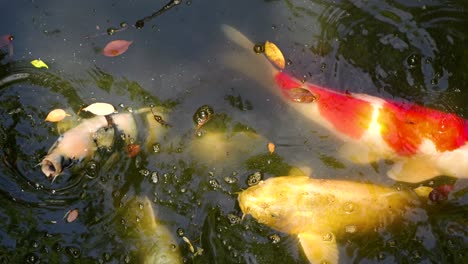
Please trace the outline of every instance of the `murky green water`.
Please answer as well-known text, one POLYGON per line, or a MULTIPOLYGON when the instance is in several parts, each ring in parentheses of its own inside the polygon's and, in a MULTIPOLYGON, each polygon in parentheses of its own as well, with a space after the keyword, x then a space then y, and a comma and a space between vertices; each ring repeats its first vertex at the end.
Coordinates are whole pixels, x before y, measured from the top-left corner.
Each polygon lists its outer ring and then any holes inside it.
MULTIPOLYGON (((310 167, 317 178, 346 179, 409 188, 415 186, 391 181, 385 174, 389 164, 381 162, 367 166, 357 166, 337 157, 336 152, 339 142, 322 129, 299 116, 248 75, 233 70, 224 63, 222 55, 235 50, 220 31, 221 24, 230 24, 257 42, 269 40, 278 44, 290 63, 285 70, 300 79, 333 88, 414 102, 468 118, 468 28, 467 1, 286 1, 186 1, 145 23, 141 30, 133 27, 136 21, 150 15, 168 2, 161 1, 19 1, 2 2, 0 36, 13 34, 13 42, 0 48, 0 140, 1 146, 0 181, 0 263, 142 263, 149 254, 148 250, 164 243, 151 239, 140 225, 135 197, 149 197, 159 220, 173 234, 184 261, 188 263, 307 263, 295 237, 275 231, 247 217, 242 221, 236 193, 248 187, 249 176, 259 171, 264 178, 287 174, 291 167, 310 167), (80 108, 96 101, 113 103, 121 112, 157 105, 166 108, 166 121, 172 125, 158 142, 158 149, 146 149, 133 158, 128 158, 124 150, 102 151, 91 161, 66 171, 52 183, 44 176, 37 165, 58 136, 56 125, 43 121, 50 109, 61 108, 77 113, 80 108), (203 129, 205 135, 197 138, 192 117, 201 105, 210 105, 216 114, 203 129), (134 40, 128 51, 119 57, 109 58, 100 53, 105 44, 114 39, 134 40), (71 223, 64 221, 64 214, 76 207, 79 211, 79 217, 71 223), (36 69, 28 62, 40 58, 49 65, 49 69, 36 69), (110 36, 105 33, 110 28, 119 28, 120 22, 128 22, 129 27, 110 36), (210 135, 218 135, 225 142, 209 145, 204 139, 210 135), (270 156, 266 147, 268 141, 276 143, 276 152, 270 156), (182 236, 190 240, 195 249, 204 249, 200 254, 194 254, 182 236)), ((466 181, 459 180, 448 200, 437 203, 424 202, 397 225, 386 225, 372 233, 349 235, 339 241, 340 263, 461 263, 467 260, 468 231, 467 226, 468 205, 466 181)), ((454 183, 454 179, 442 177, 426 184, 454 183)))

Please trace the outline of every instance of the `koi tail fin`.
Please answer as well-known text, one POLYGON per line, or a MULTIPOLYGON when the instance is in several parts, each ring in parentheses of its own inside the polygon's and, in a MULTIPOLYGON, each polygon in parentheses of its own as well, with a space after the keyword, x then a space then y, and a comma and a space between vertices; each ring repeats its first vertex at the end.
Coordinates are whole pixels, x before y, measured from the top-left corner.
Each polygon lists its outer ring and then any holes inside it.
POLYGON ((227 38, 233 43, 239 47, 234 46, 233 46, 231 50, 223 55, 224 63, 229 67, 244 74, 250 78, 253 79, 263 86, 270 88, 275 87, 274 76, 278 71, 267 59, 264 54, 256 54, 253 49, 255 44, 238 30, 228 25, 222 25, 222 30, 227 38))

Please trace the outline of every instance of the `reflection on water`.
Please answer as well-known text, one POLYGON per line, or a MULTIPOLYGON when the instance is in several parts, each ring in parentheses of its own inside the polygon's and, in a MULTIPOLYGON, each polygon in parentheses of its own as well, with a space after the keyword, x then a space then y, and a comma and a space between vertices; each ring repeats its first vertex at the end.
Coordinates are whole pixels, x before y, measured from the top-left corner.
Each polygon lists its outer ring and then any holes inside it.
MULTIPOLYGON (((0 49, 0 142, 1 146, 0 181, 0 263, 69 263, 73 261, 84 263, 134 263, 141 260, 141 251, 134 245, 157 244, 151 237, 138 235, 134 228, 140 222, 132 216, 141 209, 133 202, 136 196, 145 196, 151 200, 161 222, 174 237, 184 261, 191 263, 307 263, 295 238, 266 227, 250 217, 243 218, 236 201, 238 192, 248 187, 253 174, 265 178, 284 174, 303 166, 311 167, 315 174, 330 178, 346 176, 352 180, 387 184, 406 189, 416 187, 391 182, 379 168, 387 164, 373 164, 367 167, 354 167, 336 157, 334 141, 317 128, 305 123, 259 88, 255 82, 228 70, 216 59, 227 44, 220 39, 219 24, 233 23, 262 40, 266 36, 293 43, 306 35, 307 42, 305 54, 292 48, 282 50, 294 62, 285 69, 338 89, 369 93, 388 98, 394 96, 468 117, 468 110, 464 104, 468 100, 466 52, 467 1, 421 1, 417 3, 402 1, 287 1, 198 3, 174 9, 151 21, 162 26, 147 26, 139 32, 117 32, 118 37, 131 33, 133 37, 146 36, 135 42, 134 53, 112 61, 97 60, 77 73, 55 69, 45 70, 33 68, 20 41, 13 57, 8 50, 0 49), (102 150, 91 160, 68 170, 52 184, 44 176, 37 165, 58 136, 57 126, 43 121, 50 109, 63 108, 75 113, 93 101, 108 101, 123 112, 154 105, 165 109, 171 129, 151 148, 130 159, 124 149, 102 150), (199 136, 192 117, 202 105, 210 105, 214 113, 212 118, 200 127, 199 136), (160 88, 143 78, 148 71, 158 77, 166 68, 184 70, 162 80, 160 88), (184 19, 194 24, 189 35, 165 41, 163 33, 173 30, 177 35, 187 34, 188 30, 177 28, 184 19), (287 16, 270 18, 277 24, 281 18, 285 26, 273 31, 266 11, 271 9, 287 16), (70 224, 63 219, 68 210, 79 209, 79 218, 70 224), (181 236, 188 237, 195 248, 204 249, 201 254, 195 255, 181 236), (268 141, 276 142, 276 151, 271 155, 266 148, 268 141), (170 45, 169 56, 151 53, 170 45), (186 57, 191 44, 199 49, 190 58, 186 57), (306 31, 294 31, 300 23, 306 31), (198 33, 196 28, 206 29, 206 34, 198 33), (256 26, 243 24, 247 22, 259 22, 256 26), (200 14, 204 14, 208 20, 199 20, 200 14), (258 18, 259 11, 266 14, 264 18, 258 18)), ((341 262, 417 262, 457 263, 466 258, 467 228, 466 182, 459 181, 449 200, 438 203, 426 202, 412 210, 397 227, 383 224, 370 233, 347 235, 339 243, 341 262)), ((57 32, 58 37, 47 35, 47 43, 38 42, 38 48, 52 44, 51 38, 70 37, 66 26, 57 32)), ((88 55, 84 48, 74 62, 82 59, 92 61, 97 56, 92 48, 88 55)), ((55 62, 67 70, 78 66, 56 55, 55 62)), ((57 16, 56 9, 38 18, 41 23, 57 16)), ((427 184, 452 184, 453 179, 439 178, 427 184)), ((24 26, 17 29, 16 40, 21 39, 21 31, 30 32, 24 26)), ((88 13, 94 4, 85 3, 88 13)), ((112 20, 121 23, 123 15, 112 20)), ((81 21, 88 26, 94 22, 81 21)), ((56 52, 63 52, 59 44, 56 52)), ((141 13, 130 17, 142 17, 141 13)))

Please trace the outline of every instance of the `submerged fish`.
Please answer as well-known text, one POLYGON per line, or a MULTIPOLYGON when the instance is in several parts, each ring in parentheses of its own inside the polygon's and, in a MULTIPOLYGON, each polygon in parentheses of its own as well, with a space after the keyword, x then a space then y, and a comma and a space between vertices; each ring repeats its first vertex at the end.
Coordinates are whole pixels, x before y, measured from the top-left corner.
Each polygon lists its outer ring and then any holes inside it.
MULTIPOLYGON (((163 264, 181 264, 183 261, 178 244, 173 233, 158 218, 153 208, 152 202, 146 196, 142 198, 137 197, 126 203, 124 215, 122 217, 127 220, 127 226, 122 232, 126 233, 128 238, 132 238, 138 251, 137 254, 139 263, 150 264, 158 263, 163 264)), ((120 217, 117 225, 121 226, 120 217)))
POLYGON ((338 263, 339 256, 335 237, 340 237, 347 233, 360 233, 369 231, 381 224, 389 224, 402 216, 407 208, 418 203, 418 198, 416 194, 406 191, 399 191, 394 189, 376 185, 340 180, 333 180, 313 179, 306 176, 282 176, 268 179, 241 192, 238 198, 240 207, 244 215, 250 214, 259 222, 285 233, 296 235, 308 260, 312 263, 338 263))
POLYGON ((410 103, 387 100, 363 94, 343 93, 335 91, 309 83, 304 83, 273 67, 264 56, 256 55, 253 50, 254 44, 240 32, 230 26, 223 26, 224 31, 228 38, 246 50, 225 56, 229 65, 251 76, 268 87, 302 115, 320 125, 345 142, 344 146, 340 149, 340 154, 347 159, 357 163, 368 163, 380 160, 391 160, 396 162, 388 172, 388 176, 398 181, 411 182, 418 182, 442 175, 468 179, 468 121, 455 115, 424 107, 410 103), (262 68, 266 72, 266 76, 261 74, 262 68))
MULTIPOLYGON (((62 173, 64 169, 93 156, 97 149, 101 147, 110 147, 119 139, 123 140, 125 144, 132 144, 138 141, 139 131, 145 131, 144 136, 145 143, 154 143, 161 133, 163 124, 157 121, 151 109, 147 108, 131 113, 123 113, 113 114, 108 116, 112 121, 111 126, 105 116, 97 116, 83 121, 78 125, 62 134, 57 140, 40 163, 42 171, 47 177, 56 177, 62 173)), ((157 117, 161 118, 158 114, 157 117)))

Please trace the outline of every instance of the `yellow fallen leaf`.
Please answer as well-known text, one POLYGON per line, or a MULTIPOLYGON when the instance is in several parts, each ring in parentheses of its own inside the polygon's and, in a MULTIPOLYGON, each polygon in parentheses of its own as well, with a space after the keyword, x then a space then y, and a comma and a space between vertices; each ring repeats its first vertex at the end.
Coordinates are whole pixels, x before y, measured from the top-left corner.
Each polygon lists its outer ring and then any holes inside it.
POLYGON ((58 122, 62 120, 67 116, 71 116, 64 111, 66 110, 60 109, 55 109, 50 112, 49 113, 46 118, 45 121, 54 122, 58 122))
POLYGON ((48 65, 41 60, 39 59, 35 59, 37 60, 32 60, 31 63, 34 67, 39 68, 47 68, 48 70, 48 65))
POLYGON ((273 62, 273 64, 274 64, 281 69, 284 69, 285 67, 285 60, 283 55, 281 51, 274 43, 267 41, 265 43, 265 54, 269 60, 273 62))
POLYGON ((116 111, 113 105, 106 103, 94 103, 82 109, 85 111, 91 112, 92 113, 96 115, 108 115, 113 113, 116 111))
POLYGON ((270 142, 268 144, 268 149, 271 155, 272 154, 273 154, 275 150, 275 146, 274 143, 270 142))

